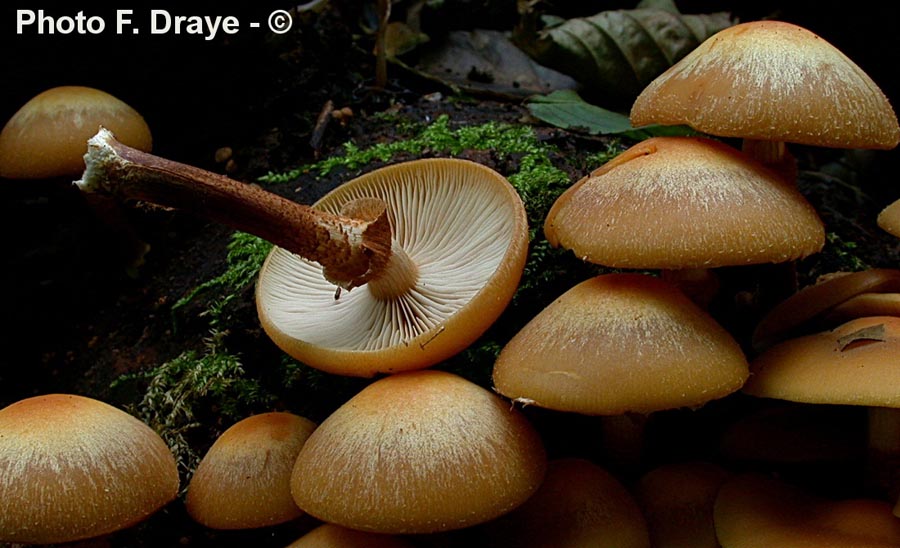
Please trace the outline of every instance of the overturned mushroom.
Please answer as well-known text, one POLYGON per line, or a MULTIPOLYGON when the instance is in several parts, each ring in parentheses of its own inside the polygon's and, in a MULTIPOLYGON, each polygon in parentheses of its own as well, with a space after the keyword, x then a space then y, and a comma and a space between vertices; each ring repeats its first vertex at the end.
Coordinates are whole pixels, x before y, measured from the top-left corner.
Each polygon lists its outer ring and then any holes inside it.
POLYGON ((453 159, 418 160, 376 170, 338 188, 311 208, 215 174, 137 151, 118 143, 109 132, 103 131, 91 139, 84 178, 76 183, 83 189, 185 209, 261 237, 277 245, 263 266, 257 288, 257 303, 261 322, 272 339, 290 355, 312 366, 334 373, 361 376, 423 368, 449 357, 469 345, 491 325, 512 297, 524 267, 528 238, 524 206, 514 189, 499 173, 473 162, 453 159), (334 285, 344 289, 363 288, 346 294, 336 293, 334 285))

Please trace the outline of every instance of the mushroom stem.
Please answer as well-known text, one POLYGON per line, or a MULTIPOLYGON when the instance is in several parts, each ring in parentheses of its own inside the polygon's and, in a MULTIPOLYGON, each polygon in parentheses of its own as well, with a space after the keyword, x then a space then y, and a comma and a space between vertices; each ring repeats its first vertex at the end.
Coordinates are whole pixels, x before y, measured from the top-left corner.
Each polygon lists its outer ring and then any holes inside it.
POLYGON ((102 129, 88 141, 88 151, 85 157, 86 170, 76 184, 82 191, 109 195, 122 199, 134 199, 183 210, 255 235, 302 257, 322 264, 324 277, 339 287, 349 290, 381 275, 391 256, 391 229, 383 201, 378 207, 356 208, 363 216, 352 218, 325 213, 297 203, 252 185, 244 184, 214 173, 149 154, 119 143, 107 129, 102 129))
POLYGON ((418 267, 405 251, 395 242, 392 248, 390 258, 385 268, 379 276, 371 280, 368 285, 369 290, 376 299, 383 300, 392 300, 404 294, 414 287, 419 277, 418 267))
POLYGON ((867 482, 876 495, 896 499, 900 493, 900 436, 900 409, 873 406, 867 408, 868 418, 868 445, 867 482))
POLYGON ((742 152, 748 156, 756 160, 779 174, 788 181, 794 184, 798 174, 796 160, 792 154, 788 151, 785 142, 781 141, 772 141, 752 139, 744 139, 742 142, 742 152))

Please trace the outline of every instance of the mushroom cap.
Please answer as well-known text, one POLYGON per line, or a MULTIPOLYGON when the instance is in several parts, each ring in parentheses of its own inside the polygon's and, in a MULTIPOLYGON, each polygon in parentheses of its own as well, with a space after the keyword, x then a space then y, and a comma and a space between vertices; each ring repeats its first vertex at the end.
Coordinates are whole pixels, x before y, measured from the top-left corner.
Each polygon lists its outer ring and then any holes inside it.
POLYGON ((297 453, 317 425, 308 419, 287 412, 269 412, 248 417, 231 426, 214 442, 197 467, 188 487, 185 503, 188 514, 197 522, 214 529, 246 529, 274 525, 295 519, 303 514, 294 502, 290 492, 290 478, 297 453))
POLYGON ((635 496, 647 520, 651 544, 655 548, 719 548, 713 520, 713 507, 719 488, 731 474, 721 466, 708 462, 691 461, 658 466, 642 476, 635 488, 635 496))
MULTIPOLYGON (((872 297, 853 303, 849 302, 861 295, 900 291, 900 269, 870 269, 862 271, 833 273, 819 278, 815 284, 807 286, 778 304, 762 318, 754 330, 752 339, 754 349, 761 351, 772 344, 788 337, 804 326, 816 326, 824 318, 831 316, 838 317, 842 316, 849 320, 852 314, 858 317, 867 310, 878 310, 878 303, 872 303, 872 297), (841 305, 847 305, 841 310, 841 305)), ((884 303, 886 309, 890 309, 889 303, 884 303)))
POLYGON ((900 378, 900 370, 897 366, 897 357, 900 353, 900 317, 877 316, 854 319, 831 330, 787 340, 769 348, 753 360, 750 365, 751 375, 742 391, 751 395, 799 402, 886 407, 900 407, 900 392, 896 388, 900 378))
POLYGON ((386 202, 395 245, 401 247, 419 270, 416 285, 396 298, 376 298, 369 283, 335 298, 335 287, 323 278, 321 266, 275 247, 265 262, 258 279, 256 299, 260 320, 269 337, 288 354, 313 367, 336 374, 369 377, 379 372, 390 373, 424 368, 457 354, 479 337, 499 316, 514 294, 523 270, 528 248, 528 230, 523 203, 512 186, 498 173, 480 164, 460 159, 422 159, 381 168, 338 187, 314 205, 322 210, 338 214, 346 202, 363 197, 376 197, 386 202))
POLYGON ((888 99, 866 73, 827 41, 797 25, 776 21, 755 21, 729 27, 712 36, 649 84, 636 99, 631 110, 632 125, 639 126, 652 124, 675 125, 684 124, 711 135, 789 142, 828 147, 891 149, 900 142, 900 126, 888 99))
POLYGON ((493 370, 493 382, 498 392, 512 399, 546 408, 592 415, 612 415, 630 412, 647 413, 671 408, 697 406, 739 390, 748 375, 747 361, 738 345, 728 332, 672 285, 653 277, 639 274, 605 274, 580 283, 555 300, 520 330, 501 351, 493 370))
POLYGON ((175 460, 167 445, 150 427, 127 413, 95 399, 70 394, 50 394, 21 400, 0 410, 0 542, 47 544, 69 542, 98 536, 126 528, 141 521, 175 498, 180 485, 175 460))
POLYGON ((401 373, 375 381, 330 415, 312 434, 298 456, 291 480, 292 495, 300 508, 318 519, 354 529, 385 533, 428 533, 462 528, 496 518, 524 502, 539 486, 546 470, 546 456, 540 438, 528 421, 502 398, 456 375, 434 370, 401 373))
POLYGON ((876 221, 879 227, 888 233, 896 237, 900 238, 900 200, 896 200, 884 208, 879 214, 876 221))
POLYGON ((564 458, 549 462, 545 480, 535 494, 514 511, 483 526, 484 533, 489 542, 484 545, 523 548, 580 548, 590 546, 607 546, 619 548, 649 548, 651 544, 648 536, 647 523, 633 496, 619 480, 603 468, 587 460, 576 458, 564 458))
POLYGON ((327 523, 317 527, 290 544, 286 548, 413 548, 412 544, 404 538, 396 536, 355 530, 327 523))
POLYGON ((739 474, 725 482, 719 491, 714 508, 714 517, 717 536, 722 546, 730 548, 757 548, 783 546, 794 548, 886 548, 900 546, 900 522, 891 513, 891 507, 886 501, 866 499, 828 500, 813 496, 791 485, 757 474, 739 474))
POLYGON ((824 245, 824 227, 815 210, 793 186, 765 167, 728 146, 706 138, 658 137, 637 144, 575 184, 558 198, 545 219, 544 232, 550 244, 567 248, 586 261, 616 268, 658 268, 667 269, 700 268, 790 261, 818 252, 824 245))
POLYGON ((0 133, 0 176, 15 179, 35 179, 79 175, 85 168, 83 157, 87 150, 87 142, 102 126, 112 131, 120 142, 143 151, 151 151, 152 141, 150 130, 141 115, 128 105, 110 94, 93 88, 78 86, 61 86, 44 91, 30 100, 15 113, 0 133))

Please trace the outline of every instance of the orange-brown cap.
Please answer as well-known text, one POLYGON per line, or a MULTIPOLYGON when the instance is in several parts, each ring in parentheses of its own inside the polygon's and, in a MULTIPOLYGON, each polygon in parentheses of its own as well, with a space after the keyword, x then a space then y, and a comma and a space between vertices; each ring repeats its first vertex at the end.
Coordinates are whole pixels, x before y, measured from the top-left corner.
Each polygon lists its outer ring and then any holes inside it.
POLYGON ((637 274, 606 274, 585 281, 570 289, 535 317, 504 347, 494 367, 493 379, 497 392, 517 401, 557 410, 596 415, 610 415, 631 412, 647 413, 672 408, 698 406, 731 393, 740 388, 748 375, 747 362, 741 350, 729 333, 673 286, 654 277, 637 274))
POLYGON ((900 200, 896 200, 884 208, 879 214, 877 218, 877 223, 880 228, 894 236, 900 238, 900 200))
POLYGON ((586 261, 616 268, 658 268, 667 269, 700 268, 790 261, 818 252, 824 246, 824 227, 815 210, 795 188, 773 172, 730 147, 706 138, 659 137, 646 140, 632 147, 571 187, 556 202, 545 219, 544 232, 551 245, 567 248, 586 261))
POLYGON ((108 93, 92 88, 77 86, 61 86, 44 91, 30 100, 15 113, 0 133, 0 176, 15 179, 32 179, 79 175, 85 168, 83 157, 87 150, 87 142, 102 126, 112 131, 121 142, 144 151, 150 151, 152 144, 151 133, 143 118, 130 106, 108 93))
POLYGON ((523 203, 513 187, 499 173, 477 163, 458 159, 425 159, 387 166, 344 184, 318 202, 315 207, 338 214, 347 202, 360 198, 378 198, 385 201, 394 237, 391 261, 406 274, 388 277, 398 284, 377 280, 335 297, 335 287, 322 278, 321 266, 277 248, 270 254, 260 273, 256 296, 260 320, 269 337, 287 353, 310 366, 337 374, 370 377, 379 372, 390 373, 425 368, 460 352, 481 335, 503 311, 517 288, 527 255, 528 230, 523 203))
POLYGON ((828 42, 808 30, 793 24, 772 20, 743 23, 723 30, 711 37, 649 84, 633 103, 630 120, 636 127, 651 124, 677 125, 684 124, 711 135, 760 140, 782 141, 829 147, 891 149, 900 142, 900 126, 891 105, 879 87, 854 63, 828 42))
POLYGON ((782 399, 799 402, 873 406, 880 407, 900 407, 900 392, 896 388, 900 378, 900 370, 897 366, 897 357, 900 353, 900 317, 879 316, 854 319, 831 330, 788 340, 771 347, 750 362, 751 376, 743 388, 743 392, 756 396, 782 399))
POLYGON ((300 517, 303 513, 295 504, 290 492, 290 477, 298 452, 317 425, 308 419, 287 412, 270 412, 247 417, 228 428, 212 445, 197 467, 188 487, 185 503, 189 515, 198 522, 208 527, 218 529, 248 529, 278 524, 300 517))
POLYGON ((758 474, 740 474, 725 482, 719 491, 714 508, 714 518, 717 536, 722 546, 730 548, 784 547, 801 548, 887 548, 900 546, 900 520, 891 514, 891 507, 886 501, 867 499, 828 500, 811 495, 794 486, 758 474))
POLYGON ((514 509, 536 491, 544 476, 547 461, 541 439, 528 421, 500 397, 454 374, 433 370, 397 374, 375 381, 330 415, 311 435, 297 457, 291 480, 292 495, 302 510, 324 521, 359 530, 386 533, 426 533, 457 529, 488 521, 514 509))
POLYGON ((70 394, 51 394, 21 400, 0 410, 0 542, 35 544, 63 543, 102 535, 126 528, 143 520, 175 498, 180 484, 174 457, 165 443, 150 427, 127 413, 95 399, 70 394))
MULTIPOLYGON (((869 269, 857 272, 842 272, 832 273, 822 277, 814 284, 804 288, 775 306, 757 325, 753 334, 753 345, 756 350, 760 351, 777 342, 796 334, 802 327, 821 328, 818 322, 834 311, 836 316, 850 319, 864 315, 882 315, 880 314, 863 314, 867 311, 877 311, 879 307, 878 302, 872 303, 872 297, 852 303, 848 302, 862 295, 900 291, 900 269, 869 269), (836 309, 845 303, 846 307, 842 310, 836 309)), ((889 303, 882 303, 882 309, 890 309, 889 303)))
POLYGON ((691 461, 681 463, 665 464, 652 469, 641 477, 635 489, 635 496, 647 519, 651 543, 654 548, 719 548, 713 520, 713 506, 720 487, 731 474, 721 466, 708 462, 691 461))
POLYGON ((516 510, 483 526, 482 531, 489 542, 485 545, 524 548, 579 548, 591 546, 614 546, 618 548, 647 548, 651 547, 646 521, 633 496, 618 479, 600 466, 581 458, 565 458, 549 461, 546 478, 537 492, 516 510))
POLYGON ((290 544, 286 548, 413 548, 413 543, 399 536, 360 531, 326 523, 317 527, 290 544))

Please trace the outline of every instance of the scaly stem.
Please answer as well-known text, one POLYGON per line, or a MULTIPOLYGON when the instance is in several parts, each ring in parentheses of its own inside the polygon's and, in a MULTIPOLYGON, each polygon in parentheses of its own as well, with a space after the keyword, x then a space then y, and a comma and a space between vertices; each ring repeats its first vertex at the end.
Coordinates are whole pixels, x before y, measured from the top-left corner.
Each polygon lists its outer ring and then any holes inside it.
POLYGON ((378 208, 365 208, 368 213, 364 218, 351 218, 325 213, 289 200, 255 186, 237 182, 224 176, 148 154, 119 143, 109 131, 101 128, 100 132, 88 141, 88 151, 85 157, 86 169, 81 180, 74 182, 83 191, 110 195, 122 199, 134 199, 183 210, 258 236, 276 245, 322 265, 325 278, 344 289, 352 289, 380 276, 391 255, 391 230, 383 201, 378 208))

